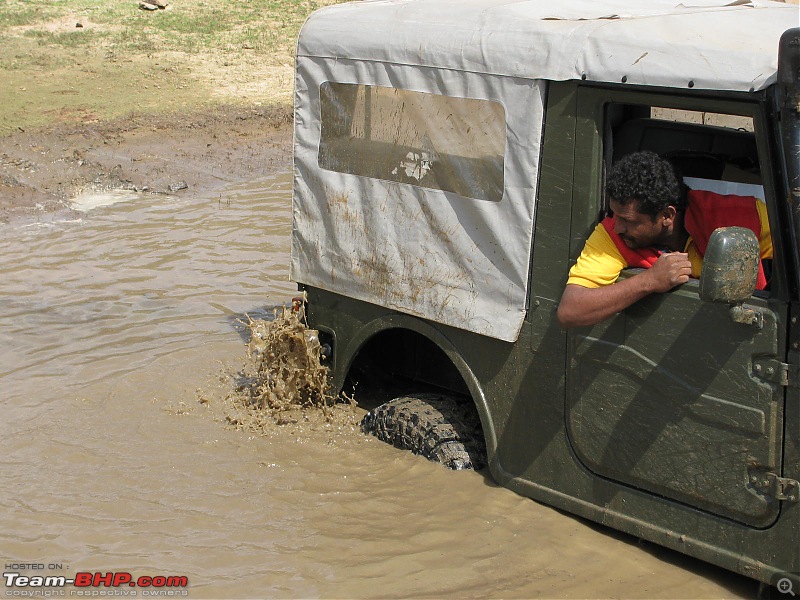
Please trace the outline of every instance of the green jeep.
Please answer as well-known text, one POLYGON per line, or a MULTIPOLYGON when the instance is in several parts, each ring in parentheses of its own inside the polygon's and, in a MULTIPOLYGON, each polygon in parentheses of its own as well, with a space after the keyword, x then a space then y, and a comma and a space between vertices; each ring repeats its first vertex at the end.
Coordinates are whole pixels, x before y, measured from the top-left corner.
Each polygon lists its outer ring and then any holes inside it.
POLYGON ((308 326, 318 330, 334 388, 392 390, 366 417, 363 426, 383 439, 455 468, 487 466, 493 479, 523 495, 790 591, 800 592, 800 254, 800 35, 797 6, 765 1, 676 3, 658 0, 625 7, 610 1, 558 3, 539 0, 395 0, 345 3, 314 12, 301 31, 297 50, 291 275, 304 293, 308 326), (745 274, 759 258, 735 231, 717 230, 705 256, 715 256, 715 268, 665 294, 653 294, 597 326, 562 330, 555 315, 568 273, 591 230, 607 212, 603 174, 618 157, 648 149, 673 160, 692 188, 755 197, 766 204, 774 249, 767 290, 755 291, 745 274))

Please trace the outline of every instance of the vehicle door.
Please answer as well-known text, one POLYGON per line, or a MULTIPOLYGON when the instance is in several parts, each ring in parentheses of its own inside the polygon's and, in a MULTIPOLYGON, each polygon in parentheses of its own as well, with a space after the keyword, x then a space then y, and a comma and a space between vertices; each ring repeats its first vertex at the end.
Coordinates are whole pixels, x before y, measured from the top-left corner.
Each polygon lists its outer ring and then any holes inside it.
MULTIPOLYGON (((760 315, 756 323, 737 322, 727 306, 702 302, 697 281, 693 280, 665 294, 652 294, 600 325, 569 331, 565 423, 570 444, 582 464, 597 476, 755 527, 767 527, 778 517, 780 504, 769 491, 769 478, 780 472, 784 417, 787 302, 780 299, 779 282, 768 292, 754 294, 744 306, 760 315)), ((647 130, 647 126, 665 120, 650 98, 627 97, 624 106, 610 102, 611 97, 595 92, 582 99, 586 114, 596 116, 598 159, 609 163, 614 155, 631 149, 651 149, 662 154, 696 152, 695 167, 703 154, 710 162, 716 155, 727 156, 720 148, 687 148, 687 137, 673 134, 682 127, 666 126, 667 133, 647 130), (621 126, 635 114, 644 115, 644 130, 630 134, 621 126)), ((760 179, 757 165, 749 171, 752 181, 760 180, 768 207, 772 207, 772 184, 766 175, 760 179)), ((764 151, 765 143, 750 128, 750 135, 759 153, 764 151)), ((748 106, 739 111, 751 120, 759 118, 756 109, 748 106)), ((710 131, 700 123, 697 140, 710 131)), ((731 178, 735 166, 718 172, 731 178)), ((573 223, 573 229, 586 230, 586 223, 573 223)), ((746 181, 748 173, 736 173, 733 177, 746 181)), ((584 173, 602 173, 602 169, 584 169, 584 173)), ((622 277, 634 276, 635 272, 624 271, 622 277)), ((775 260, 772 267, 780 269, 780 260, 775 260)))

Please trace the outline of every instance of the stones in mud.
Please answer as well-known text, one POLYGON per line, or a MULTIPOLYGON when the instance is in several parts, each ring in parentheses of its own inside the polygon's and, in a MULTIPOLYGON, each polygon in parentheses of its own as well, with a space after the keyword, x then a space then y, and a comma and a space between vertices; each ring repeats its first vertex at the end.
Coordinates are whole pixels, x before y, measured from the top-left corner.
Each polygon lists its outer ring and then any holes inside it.
POLYGON ((168 190, 172 193, 188 188, 188 184, 187 183, 183 181, 179 181, 168 186, 168 190))
POLYGON ((10 175, 0 174, 0 185, 11 187, 14 186, 19 186, 23 185, 14 177, 10 175))
POLYGON ((153 11, 161 9, 166 9, 169 3, 165 0, 141 0, 139 3, 139 8, 143 10, 153 11))

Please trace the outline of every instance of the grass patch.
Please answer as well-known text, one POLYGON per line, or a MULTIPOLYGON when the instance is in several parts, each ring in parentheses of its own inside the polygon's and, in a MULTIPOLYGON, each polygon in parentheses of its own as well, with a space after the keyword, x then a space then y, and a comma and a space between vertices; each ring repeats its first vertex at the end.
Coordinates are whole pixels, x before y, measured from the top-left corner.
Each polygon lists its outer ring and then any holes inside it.
MULTIPOLYGON (((166 51, 225 51, 232 48, 246 46, 251 50, 270 52, 293 47, 300 28, 309 14, 321 6, 336 3, 341 0, 264 0, 232 1, 228 3, 179 1, 169 5, 166 10, 150 11, 139 10, 137 1, 101 0, 47 0, 34 2, 22 0, 7 0, 0 5, 0 37, 18 34, 14 28, 29 27, 34 31, 26 34, 43 38, 58 20, 67 18, 86 19, 99 26, 107 26, 103 32, 104 42, 122 49, 140 50, 142 37, 153 37, 166 51)), ((69 47, 76 43, 77 36, 53 35, 46 43, 69 47)))
POLYGON ((57 120, 66 115, 91 115, 91 119, 107 119, 137 112, 204 109, 217 103, 290 104, 292 89, 292 68, 297 36, 305 19, 316 9, 343 0, 234 0, 224 3, 199 0, 175 0, 165 10, 145 11, 138 8, 138 0, 0 0, 0 81, 0 134, 57 120))
POLYGON ((30 25, 41 21, 41 12, 38 8, 26 7, 15 10, 7 10, 4 3, 0 8, 0 32, 7 30, 9 28, 30 25))
POLYGON ((39 46, 52 46, 56 45, 67 49, 76 48, 82 46, 89 46, 96 45, 105 34, 90 30, 86 31, 76 28, 76 32, 55 32, 33 29, 25 31, 23 35, 36 41, 39 46))

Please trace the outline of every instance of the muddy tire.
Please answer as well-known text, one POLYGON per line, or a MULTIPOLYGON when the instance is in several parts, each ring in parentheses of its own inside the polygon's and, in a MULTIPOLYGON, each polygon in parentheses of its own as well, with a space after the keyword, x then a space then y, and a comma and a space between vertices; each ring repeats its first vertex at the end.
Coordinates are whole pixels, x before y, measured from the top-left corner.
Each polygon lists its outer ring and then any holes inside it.
POLYGON ((363 418, 361 424, 362 430, 398 448, 408 450, 454 470, 471 469, 479 470, 486 465, 486 450, 478 415, 473 405, 468 402, 458 402, 455 398, 445 395, 428 393, 399 397, 372 410, 363 418))

